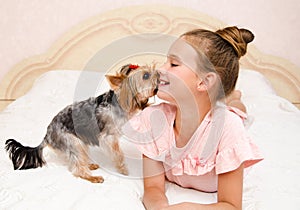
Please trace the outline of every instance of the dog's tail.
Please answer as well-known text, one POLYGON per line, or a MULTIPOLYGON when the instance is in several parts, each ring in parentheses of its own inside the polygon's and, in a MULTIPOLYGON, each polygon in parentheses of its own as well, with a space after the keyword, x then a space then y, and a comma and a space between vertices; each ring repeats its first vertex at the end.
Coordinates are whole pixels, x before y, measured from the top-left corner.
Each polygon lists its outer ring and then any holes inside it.
POLYGON ((12 161, 14 166, 14 170, 20 170, 33 168, 42 167, 46 162, 43 158, 43 149, 46 145, 47 144, 43 141, 40 145, 36 147, 32 147, 24 146, 20 143, 13 139, 8 139, 5 144, 5 148, 6 150, 9 154, 9 156, 12 161))

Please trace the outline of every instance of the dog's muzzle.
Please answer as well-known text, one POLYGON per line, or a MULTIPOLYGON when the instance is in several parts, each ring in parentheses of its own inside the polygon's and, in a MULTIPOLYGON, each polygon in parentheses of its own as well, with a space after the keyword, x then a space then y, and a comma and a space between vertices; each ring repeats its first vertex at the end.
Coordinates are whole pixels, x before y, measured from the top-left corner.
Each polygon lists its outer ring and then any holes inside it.
POLYGON ((156 80, 156 86, 154 90, 154 94, 157 94, 160 81, 160 73, 159 75, 158 71, 156 71, 155 75, 157 79, 156 80))

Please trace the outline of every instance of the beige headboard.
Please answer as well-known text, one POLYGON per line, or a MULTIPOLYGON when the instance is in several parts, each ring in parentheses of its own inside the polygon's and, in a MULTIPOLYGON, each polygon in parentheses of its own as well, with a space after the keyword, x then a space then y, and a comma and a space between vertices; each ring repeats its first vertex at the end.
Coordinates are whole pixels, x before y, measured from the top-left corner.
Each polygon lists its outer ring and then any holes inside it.
MULTIPOLYGON (((116 41, 130 36, 148 33, 153 34, 162 34, 176 37, 186 31, 195 28, 202 28, 215 30, 227 26, 225 23, 208 16, 192 10, 184 8, 172 7, 164 5, 146 5, 142 6, 135 6, 118 9, 91 18, 81 23, 74 27, 55 42, 49 50, 43 54, 24 60, 13 67, 4 77, 0 84, 0 110, 13 101, 27 92, 31 87, 35 79, 47 71, 63 69, 66 70, 83 70, 89 68, 96 71, 108 71, 106 66, 95 67, 93 64, 95 57, 102 49, 106 48, 116 41)), ((253 44, 250 44, 247 55, 241 59, 241 67, 255 70, 264 74, 270 81, 279 95, 287 99, 300 107, 300 69, 284 59, 263 54, 257 50, 253 44)), ((146 59, 148 61, 158 55, 149 53, 146 59)), ((136 55, 135 59, 139 60, 146 56, 136 55)), ((115 64, 121 63, 130 58, 118 60, 115 64)))

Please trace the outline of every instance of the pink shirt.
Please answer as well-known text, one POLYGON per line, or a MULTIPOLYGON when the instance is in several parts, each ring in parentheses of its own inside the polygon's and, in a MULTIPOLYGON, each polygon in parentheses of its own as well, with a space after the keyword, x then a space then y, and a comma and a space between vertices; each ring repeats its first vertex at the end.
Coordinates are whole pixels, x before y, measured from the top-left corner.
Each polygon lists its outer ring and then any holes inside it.
POLYGON ((202 191, 209 192, 213 192, 217 191, 217 175, 237 169, 243 162, 245 168, 250 166, 262 160, 263 158, 259 151, 257 146, 253 143, 246 131, 243 124, 246 114, 237 109, 220 104, 218 104, 214 110, 208 113, 187 144, 183 148, 178 148, 176 144, 173 126, 175 118, 176 110, 172 105, 165 103, 161 104, 152 106, 146 108, 138 115, 132 118, 123 128, 124 134, 135 143, 141 152, 146 156, 152 159, 163 162, 166 176, 169 181, 174 182, 183 187, 192 188, 202 191))

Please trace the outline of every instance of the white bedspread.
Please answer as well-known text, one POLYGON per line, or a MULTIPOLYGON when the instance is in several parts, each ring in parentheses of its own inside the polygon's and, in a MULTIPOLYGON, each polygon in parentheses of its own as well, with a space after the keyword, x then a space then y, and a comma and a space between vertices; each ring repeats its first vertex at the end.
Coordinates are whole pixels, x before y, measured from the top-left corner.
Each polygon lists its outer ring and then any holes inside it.
MULTIPOLYGON (((0 209, 79 209, 124 209, 137 210, 144 209, 141 199, 143 194, 143 186, 141 176, 141 155, 130 142, 123 138, 121 144, 125 154, 130 173, 128 177, 118 174, 103 151, 96 147, 91 149, 92 157, 100 163, 101 168, 92 173, 104 176, 105 181, 101 184, 94 184, 73 176, 68 170, 64 161, 58 157, 50 150, 46 148, 44 152, 47 165, 42 168, 26 170, 14 170, 11 162, 4 148, 5 141, 10 138, 16 139, 25 145, 36 146, 41 142, 46 132, 46 128, 54 116, 63 108, 74 101, 82 100, 91 96, 95 96, 107 90, 108 86, 101 73, 70 71, 64 71, 47 72, 39 78, 30 92, 17 100, 0 113, 0 209)), ((237 87, 243 92, 243 100, 246 104, 251 121, 248 130, 251 135, 262 151, 265 159, 245 172, 243 205, 243 209, 299 209, 300 203, 300 184, 298 180, 300 176, 300 111, 286 100, 276 95, 268 83, 262 75, 248 70, 242 70, 237 87)), ((216 201, 216 193, 204 193, 189 189, 184 189, 172 183, 167 183, 167 195, 171 203, 183 201, 192 201, 202 203, 210 203, 216 201)))

